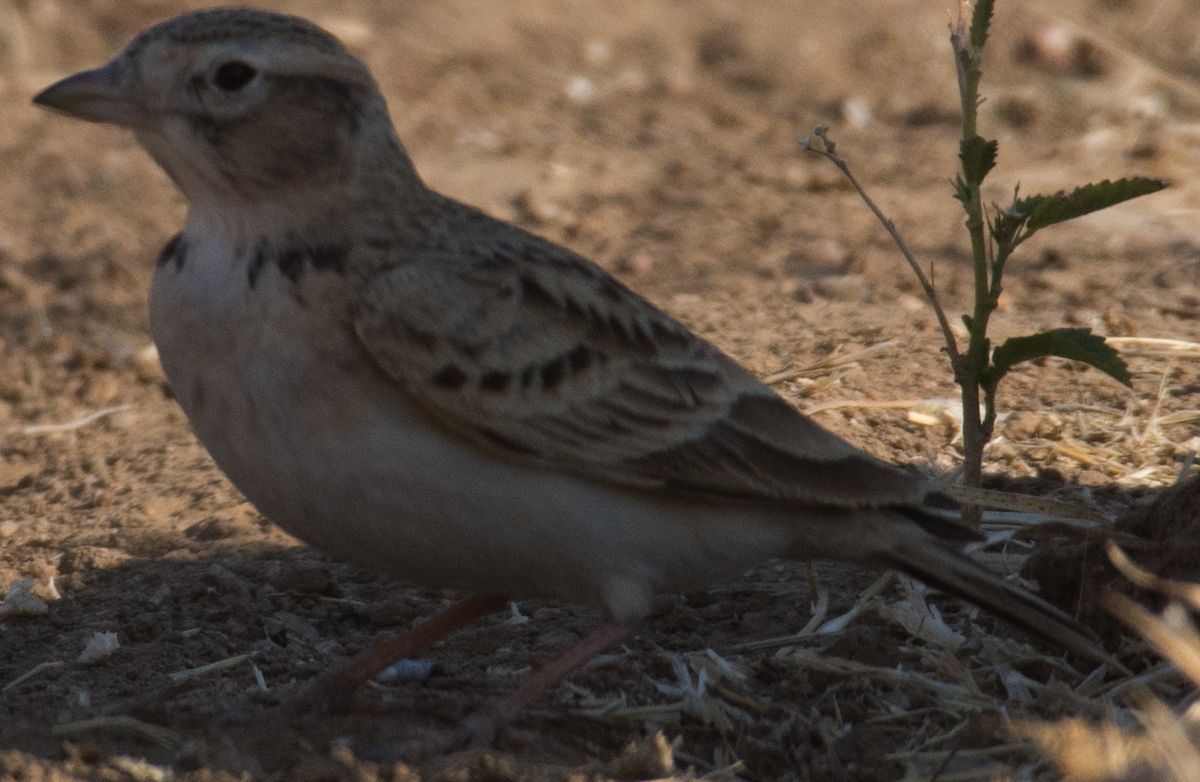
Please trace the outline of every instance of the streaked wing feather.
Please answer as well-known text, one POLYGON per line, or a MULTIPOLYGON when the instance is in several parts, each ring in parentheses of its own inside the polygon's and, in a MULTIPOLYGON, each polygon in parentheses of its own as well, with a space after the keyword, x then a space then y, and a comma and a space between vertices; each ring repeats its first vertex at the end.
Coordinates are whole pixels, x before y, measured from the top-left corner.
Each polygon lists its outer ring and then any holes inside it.
POLYGON ((726 356, 589 262, 547 243, 532 240, 474 253, 430 254, 379 273, 364 286, 352 310, 357 334, 380 368, 434 416, 464 437, 513 458, 531 460, 626 486, 669 489, 701 496, 862 507, 921 503, 925 491, 918 480, 865 454, 806 418, 726 356))

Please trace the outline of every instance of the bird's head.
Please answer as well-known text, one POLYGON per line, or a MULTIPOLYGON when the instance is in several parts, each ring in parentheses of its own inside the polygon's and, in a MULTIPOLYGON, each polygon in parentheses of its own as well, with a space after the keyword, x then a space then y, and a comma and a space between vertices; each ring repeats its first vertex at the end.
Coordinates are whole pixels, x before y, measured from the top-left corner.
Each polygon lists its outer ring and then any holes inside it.
POLYGON ((34 103, 81 119, 127 127, 181 189, 195 208, 210 200, 247 205, 335 195, 352 200, 356 184, 378 190, 379 182, 357 182, 365 176, 376 179, 381 173, 416 178, 393 130, 384 101, 367 67, 330 34, 305 20, 282 14, 246 9, 218 9, 175 17, 141 33, 107 64, 63 79, 35 96, 34 103))

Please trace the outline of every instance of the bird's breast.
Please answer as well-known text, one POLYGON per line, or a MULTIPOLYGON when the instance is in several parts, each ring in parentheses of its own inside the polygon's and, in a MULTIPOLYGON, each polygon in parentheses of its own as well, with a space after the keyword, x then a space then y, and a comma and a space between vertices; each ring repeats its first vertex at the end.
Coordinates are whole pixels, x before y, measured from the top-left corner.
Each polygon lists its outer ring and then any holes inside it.
POLYGON ((502 460, 479 450, 432 424, 395 382, 381 374, 359 346, 335 294, 338 271, 329 268, 294 281, 271 265, 261 269, 251 285, 248 258, 229 247, 183 237, 183 256, 166 258, 157 270, 151 292, 151 325, 165 372, 197 436, 230 479, 268 518, 306 542, 338 557, 429 586, 453 586, 514 596, 544 596, 604 604, 616 617, 631 618, 645 612, 653 590, 690 588, 787 548, 789 534, 778 518, 760 525, 737 511, 654 500, 543 467, 502 460))
POLYGON ((155 273, 150 300, 151 327, 165 373, 198 438, 237 487, 274 522, 320 548, 335 549, 337 524, 329 521, 332 506, 372 472, 360 450, 365 440, 386 428, 391 434, 389 459, 399 466, 416 458, 421 448, 416 438, 397 435, 422 429, 397 395, 381 394, 378 375, 357 344, 338 297, 343 297, 341 273, 333 268, 296 277, 277 264, 263 264, 261 247, 228 244, 209 238, 194 238, 184 235, 169 246, 155 273))

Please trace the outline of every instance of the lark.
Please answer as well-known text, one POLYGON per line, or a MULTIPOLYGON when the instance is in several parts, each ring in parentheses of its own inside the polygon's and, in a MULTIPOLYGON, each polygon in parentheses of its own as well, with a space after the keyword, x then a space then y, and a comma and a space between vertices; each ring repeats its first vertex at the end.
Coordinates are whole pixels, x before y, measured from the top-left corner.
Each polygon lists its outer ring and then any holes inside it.
POLYGON ((369 70, 334 37, 306 20, 267 11, 222 9, 183 15, 144 31, 106 65, 63 79, 37 96, 34 103, 85 120, 126 127, 188 198, 187 224, 159 256, 150 294, 151 327, 169 381, 196 434, 224 473, 266 517, 305 542, 334 556, 417 584, 461 588, 478 594, 378 648, 331 678, 333 690, 348 691, 400 656, 416 654, 443 634, 516 598, 539 597, 601 606, 607 621, 501 701, 481 708, 466 737, 482 741, 547 688, 622 636, 648 612, 654 594, 698 590, 771 558, 846 560, 899 569, 1082 655, 1104 660, 1090 633, 1056 608, 978 565, 958 550, 975 535, 952 519, 953 503, 920 479, 851 446, 804 416, 733 360, 585 258, 427 188, 395 133, 387 106, 369 70))

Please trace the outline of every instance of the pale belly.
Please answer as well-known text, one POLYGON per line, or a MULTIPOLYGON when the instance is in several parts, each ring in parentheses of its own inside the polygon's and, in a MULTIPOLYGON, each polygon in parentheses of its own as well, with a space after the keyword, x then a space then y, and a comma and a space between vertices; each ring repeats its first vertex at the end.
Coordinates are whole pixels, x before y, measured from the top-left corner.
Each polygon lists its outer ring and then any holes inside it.
POLYGON ((435 428, 358 349, 350 326, 318 315, 315 304, 301 304, 278 273, 265 272, 251 290, 238 269, 218 274, 193 257, 179 269, 169 263, 157 272, 151 294, 151 324, 164 369, 197 436, 230 479, 264 515, 305 542, 340 559, 375 568, 416 584, 457 587, 512 596, 543 596, 604 605, 617 618, 631 619, 646 612, 652 592, 693 589, 790 548, 795 521, 780 514, 746 514, 745 509, 665 502, 490 456, 435 428))

